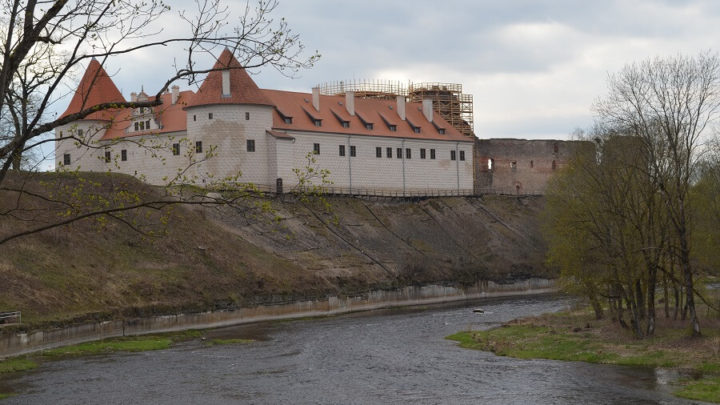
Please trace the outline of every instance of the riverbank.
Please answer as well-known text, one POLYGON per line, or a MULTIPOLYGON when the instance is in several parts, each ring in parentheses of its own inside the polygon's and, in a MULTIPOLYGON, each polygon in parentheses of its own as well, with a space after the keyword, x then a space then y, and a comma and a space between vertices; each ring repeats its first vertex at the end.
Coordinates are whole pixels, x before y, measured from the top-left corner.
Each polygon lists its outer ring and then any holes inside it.
POLYGON ((378 290, 350 296, 331 296, 320 299, 293 302, 271 305, 260 305, 215 311, 211 311, 122 319, 110 321, 96 321, 28 331, 13 331, 7 328, 0 336, 0 358, 19 355, 69 345, 107 338, 179 331, 194 329, 214 328, 248 323, 309 317, 335 315, 376 309, 461 301, 481 298, 543 294, 557 291, 552 280, 538 279, 529 279, 512 283, 502 284, 486 281, 467 287, 457 287, 436 285, 412 286, 394 290, 378 290))
POLYGON ((685 398, 720 403, 720 318, 703 318, 703 337, 691 339, 686 323, 659 317, 656 336, 642 340, 634 339, 631 332, 608 320, 595 320, 594 315, 589 309, 583 308, 575 311, 543 315, 511 321, 498 328, 484 331, 464 331, 446 337, 459 342, 462 347, 492 352, 498 355, 526 359, 546 359, 660 368, 677 370, 681 376, 674 394, 685 398))

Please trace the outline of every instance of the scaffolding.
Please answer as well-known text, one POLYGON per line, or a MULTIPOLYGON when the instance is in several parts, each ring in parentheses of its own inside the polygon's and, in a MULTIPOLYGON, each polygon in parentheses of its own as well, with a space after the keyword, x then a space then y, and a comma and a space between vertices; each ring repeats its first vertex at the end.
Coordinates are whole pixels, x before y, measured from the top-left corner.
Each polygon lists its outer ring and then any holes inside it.
POLYGON ((398 81, 374 80, 354 80, 350 81, 344 81, 330 82, 319 85, 320 93, 324 95, 343 95, 348 91, 353 91, 356 97, 362 98, 385 99, 394 99, 399 95, 407 97, 409 85, 398 81))
POLYGON ((474 136, 473 125, 473 99, 471 94, 462 94, 462 84, 448 83, 421 83, 413 84, 411 83, 408 89, 409 102, 421 102, 425 99, 431 99, 433 103, 433 109, 444 119, 460 132, 465 135, 470 137, 474 136))
POLYGON ((433 108, 440 116, 461 133, 470 137, 474 137, 473 124, 473 99, 471 94, 462 94, 462 85, 453 83, 415 83, 409 82, 405 84, 399 81, 377 80, 352 80, 346 81, 327 82, 318 86, 321 94, 326 95, 343 95, 348 91, 353 91, 356 97, 378 99, 393 100, 398 96, 404 96, 409 102, 420 102, 424 99, 431 99, 433 103, 433 108))

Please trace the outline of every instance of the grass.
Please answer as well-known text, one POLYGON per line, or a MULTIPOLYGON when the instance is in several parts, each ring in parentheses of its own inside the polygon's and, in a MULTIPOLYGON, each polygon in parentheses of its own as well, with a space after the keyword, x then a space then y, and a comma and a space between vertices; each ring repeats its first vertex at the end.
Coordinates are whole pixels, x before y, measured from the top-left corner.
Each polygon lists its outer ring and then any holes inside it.
POLYGON ((130 352, 136 352, 167 349, 173 344, 172 339, 165 337, 153 337, 149 337, 122 339, 111 339, 85 343, 42 351, 41 355, 45 357, 57 357, 104 354, 112 353, 121 351, 130 352))
POLYGON ((464 331, 446 337, 457 342, 461 347, 494 352, 499 355, 525 359, 545 359, 649 367, 678 368, 695 371, 701 377, 697 379, 684 379, 679 381, 680 387, 674 394, 685 398, 720 403, 720 355, 717 348, 720 337, 720 321, 706 320, 702 338, 689 338, 686 324, 659 318, 656 336, 644 339, 634 339, 629 331, 620 328, 617 324, 607 320, 596 321, 588 311, 584 309, 571 312, 543 315, 536 317, 516 320, 497 328, 484 331, 464 331))
POLYGON ((16 357, 18 358, 13 358, 0 362, 0 374, 11 373, 16 372, 27 371, 36 368, 38 365, 38 363, 32 360, 25 357, 16 357))
POLYGON ((255 340, 253 339, 229 338, 231 339, 213 339, 205 342, 206 345, 211 346, 218 345, 241 344, 247 344, 255 342, 255 340))
POLYGON ((693 381, 687 381, 684 387, 674 393, 676 395, 684 398, 709 402, 720 402, 720 376, 716 376, 712 377, 705 377, 699 380, 693 381))

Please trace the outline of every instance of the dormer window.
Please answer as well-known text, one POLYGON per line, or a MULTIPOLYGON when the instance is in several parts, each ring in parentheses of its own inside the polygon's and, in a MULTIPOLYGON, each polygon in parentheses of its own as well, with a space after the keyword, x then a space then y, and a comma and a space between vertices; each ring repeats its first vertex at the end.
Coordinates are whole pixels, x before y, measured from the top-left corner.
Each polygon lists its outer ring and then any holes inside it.
POLYGON ((397 126, 393 124, 392 124, 388 126, 390 131, 392 132, 396 132, 397 130, 397 126))
POLYGON ((292 124, 292 117, 283 117, 283 119, 284 123, 288 124, 292 124))
POLYGON ((416 133, 421 133, 421 128, 419 127, 413 127, 413 132, 416 133))
POLYGON ((342 121, 342 127, 345 128, 349 128, 350 125, 349 121, 342 121))
POLYGON ((313 119, 313 122, 314 126, 319 127, 322 125, 322 120, 320 119, 313 119))
POLYGON ((365 128, 368 130, 372 130, 374 126, 374 124, 373 123, 368 121, 361 116, 360 114, 356 114, 356 115, 360 120, 365 128))
POLYGON ((439 128, 438 131, 439 134, 445 134, 445 129, 443 128, 439 128))

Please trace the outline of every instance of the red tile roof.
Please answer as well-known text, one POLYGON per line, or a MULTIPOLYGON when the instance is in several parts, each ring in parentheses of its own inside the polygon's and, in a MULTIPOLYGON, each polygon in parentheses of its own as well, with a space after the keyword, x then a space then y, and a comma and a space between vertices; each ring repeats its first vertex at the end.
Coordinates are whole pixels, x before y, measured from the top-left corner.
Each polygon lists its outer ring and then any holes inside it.
POLYGON ((299 131, 322 132, 388 137, 472 142, 471 138, 463 135, 436 113, 433 116, 434 124, 426 120, 420 103, 406 103, 406 121, 402 121, 396 113, 397 105, 395 100, 384 100, 355 98, 355 116, 349 116, 345 106, 345 96, 320 96, 320 111, 315 110, 311 103, 312 94, 273 90, 262 90, 276 107, 273 113, 273 129, 287 131, 299 131), (321 120, 321 126, 317 127, 310 117, 321 120), (409 122, 420 128, 420 133, 415 133, 409 122), (292 123, 285 123, 284 117, 292 117, 292 123), (349 125, 346 129, 340 121, 348 121, 349 125), (396 126, 396 131, 391 131, 388 124, 396 126), (444 134, 440 134, 436 126, 445 130, 444 134), (367 129, 365 123, 372 124, 372 129, 367 129))
MULTIPOLYGON (((158 122, 162 128, 142 131, 127 131, 131 128, 132 110, 129 108, 118 111, 113 118, 111 126, 107 130, 101 140, 109 140, 126 137, 154 134, 159 134, 183 131, 187 130, 187 114, 184 108, 187 104, 191 102, 195 94, 191 91, 184 91, 180 93, 176 104, 172 104, 172 94, 168 93, 161 95, 162 104, 153 108, 154 120, 158 122)), ((148 101, 152 101, 155 97, 150 97, 148 101)))
MULTIPOLYGON (((397 113, 397 103, 393 100, 355 98, 355 115, 349 115, 345 105, 345 96, 320 96, 319 112, 312 106, 312 94, 275 90, 260 90, 229 50, 225 49, 212 69, 230 68, 230 97, 222 97, 222 69, 210 72, 196 94, 191 91, 182 91, 177 104, 171 104, 171 93, 162 94, 162 104, 153 108, 155 119, 161 126, 160 130, 129 131, 132 117, 132 109, 110 110, 93 113, 87 119, 100 119, 112 121, 102 140, 134 136, 185 131, 187 127, 187 108, 204 105, 238 104, 273 105, 273 122, 270 134, 277 137, 291 137, 286 131, 298 131, 435 140, 473 142, 472 138, 463 135, 435 112, 431 123, 424 116, 421 103, 406 103, 406 121, 401 120, 397 113), (416 133, 414 127, 420 127, 420 132, 416 133), (292 118, 290 123, 285 122, 285 118, 292 118), (320 127, 315 124, 315 120, 320 120, 320 127), (347 127, 343 126, 343 122, 348 122, 347 127)), ((83 106, 90 107, 99 103, 125 101, 122 96, 99 63, 94 59, 90 64, 70 105, 63 116, 80 110, 83 106)))
MULTIPOLYGON (((90 62, 68 107, 61 117, 76 113, 88 108, 104 103, 121 102, 125 102, 124 98, 111 79, 98 61, 93 58, 90 62)), ((87 120, 109 120, 116 114, 116 110, 97 111, 84 118, 87 120)))
POLYGON ((193 100, 187 107, 192 107, 205 105, 224 104, 243 104, 272 105, 271 101, 266 98, 264 94, 233 55, 231 51, 226 48, 222 53, 198 91, 193 100), (223 97, 222 90, 222 71, 229 67, 230 77, 230 97, 223 97))

